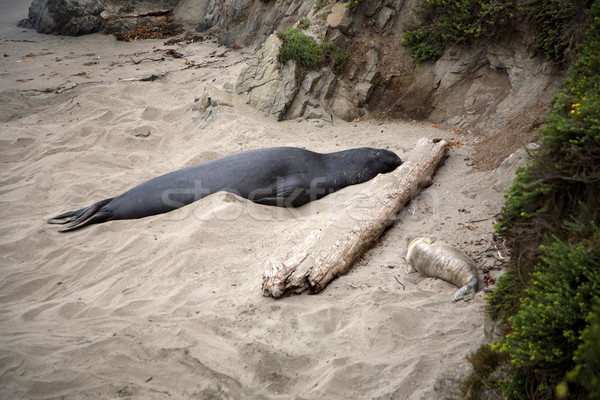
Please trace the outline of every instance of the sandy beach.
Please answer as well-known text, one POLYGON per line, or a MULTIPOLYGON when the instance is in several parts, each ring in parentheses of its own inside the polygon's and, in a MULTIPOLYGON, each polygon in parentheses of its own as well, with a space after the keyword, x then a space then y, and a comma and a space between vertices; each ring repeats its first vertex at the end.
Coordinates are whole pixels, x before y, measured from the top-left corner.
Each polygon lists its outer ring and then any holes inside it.
POLYGON ((274 121, 248 105, 231 90, 252 52, 223 48, 208 36, 201 42, 165 45, 165 40, 118 42, 111 36, 97 34, 78 37, 43 35, 15 26, 26 15, 27 5, 6 1, 0 7, 15 11, 2 13, 0 79, 0 399, 103 399, 107 398, 166 399, 431 399, 436 377, 463 362, 484 341, 484 290, 480 290, 472 301, 452 303, 455 286, 405 271, 406 238, 417 235, 433 235, 462 249, 476 259, 482 270, 493 263, 493 217, 500 211, 515 165, 489 171, 475 171, 472 160, 477 136, 438 129, 425 122, 364 119, 360 121, 274 121), (322 293, 274 299, 261 296, 261 276, 265 260, 291 254, 311 231, 334 219, 340 204, 351 202, 367 183, 351 186, 297 211, 258 205, 221 192, 170 213, 137 220, 113 221, 62 235, 46 219, 118 194, 152 177, 244 150, 287 145, 326 153, 361 146, 386 147, 405 159, 421 137, 446 139, 454 143, 447 160, 434 177, 433 185, 421 192, 399 215, 396 222, 346 275, 334 280, 322 293), (222 106, 211 120, 198 110, 197 101, 209 85, 231 94, 231 105, 222 106), (183 59, 168 56, 169 48, 184 55, 183 59), (161 79, 140 81, 155 74, 161 79))

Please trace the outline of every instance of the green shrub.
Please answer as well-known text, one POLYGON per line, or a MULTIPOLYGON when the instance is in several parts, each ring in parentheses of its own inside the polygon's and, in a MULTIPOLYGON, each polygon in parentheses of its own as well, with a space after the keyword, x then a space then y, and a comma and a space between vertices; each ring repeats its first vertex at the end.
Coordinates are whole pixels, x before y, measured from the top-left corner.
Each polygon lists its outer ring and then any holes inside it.
POLYGON ((533 53, 540 53, 557 62, 573 61, 579 43, 583 40, 585 29, 591 23, 586 10, 593 2, 589 0, 529 0, 523 7, 521 2, 514 0, 423 0, 415 11, 419 23, 408 27, 404 34, 403 43, 418 62, 438 59, 447 45, 466 43, 473 39, 481 37, 497 38, 509 31, 516 21, 525 20, 532 24, 537 31, 530 47, 533 53))
POLYGON ((344 3, 344 6, 347 8, 358 6, 362 0, 354 0, 344 3))
POLYGON ((589 24, 589 20, 586 14, 586 7, 591 3, 586 0, 565 1, 549 0, 530 0, 526 5, 527 17, 535 26, 537 33, 531 46, 532 52, 542 54, 557 62, 570 61, 575 52, 576 44, 580 43, 584 36, 585 29, 589 24))
POLYGON ((535 397, 551 397, 556 385, 564 379, 566 371, 572 370, 575 366, 573 359, 574 352, 582 342, 581 337, 587 323, 586 319, 590 315, 593 302, 600 300, 600 248, 598 240, 599 230, 593 240, 585 240, 577 244, 570 244, 557 240, 550 245, 541 247, 543 263, 539 264, 532 276, 531 282, 525 290, 526 296, 522 301, 518 312, 508 319, 513 330, 505 338, 491 346, 507 356, 510 367, 507 371, 508 378, 501 383, 503 393, 512 399, 525 398, 525 388, 532 388, 535 397))
POLYGON ((419 62, 439 59, 443 53, 444 47, 444 43, 440 35, 435 33, 429 28, 419 28, 415 27, 406 31, 403 35, 403 40, 402 44, 409 49, 414 60, 419 62))
POLYGON ((293 28, 279 32, 278 35, 283 43, 278 56, 279 62, 284 64, 289 60, 295 60, 301 65, 309 69, 317 66, 321 61, 321 50, 315 39, 300 32, 299 28, 293 28))
POLYGON ((515 17, 515 12, 518 8, 513 0, 424 0, 415 12, 421 24, 408 27, 403 36, 403 45, 407 47, 417 62, 440 58, 445 46, 452 43, 463 43, 481 36, 496 37, 510 27, 515 17))
POLYGON ((304 18, 298 22, 298 28, 302 30, 306 29, 310 26, 310 22, 308 18, 304 18))
POLYGON ((318 11, 325 7, 328 3, 328 0, 319 0, 315 3, 314 8, 314 9, 318 11))
POLYGON ((321 44, 321 50, 323 54, 324 57, 327 58, 331 57, 337 50, 338 52, 338 48, 335 44, 328 42, 323 41, 321 44))
POLYGON ((349 52, 340 50, 336 52, 335 53, 333 58, 334 60, 333 67, 333 71, 337 74, 341 74, 341 73, 346 62, 349 56, 349 52))
POLYGON ((589 400, 600 400, 600 302, 596 298, 596 304, 592 311, 586 319, 588 325, 581 336, 581 343, 576 352, 574 358, 576 365, 574 369, 567 374, 568 381, 586 389, 589 393, 589 400))
POLYGON ((296 60, 300 66, 309 69, 316 69, 325 64, 332 64, 332 68, 335 73, 341 73, 344 65, 348 57, 348 53, 332 43, 327 42, 323 42, 319 45, 315 39, 300 32, 299 28, 293 28, 277 33, 283 43, 278 56, 278 61, 284 64, 289 60, 296 60))
MULTIPOLYGON (((496 307, 508 297, 519 298, 519 292, 527 283, 531 272, 538 261, 539 245, 545 243, 545 236, 573 234, 574 230, 564 230, 564 223, 571 221, 589 221, 598 219, 600 191, 600 91, 600 19, 600 3, 596 1, 590 11, 595 20, 588 30, 587 39, 581 50, 578 60, 572 66, 562 88, 554 99, 551 111, 545 119, 547 124, 541 131, 542 145, 529 166, 518 172, 514 182, 507 195, 507 203, 495 229, 506 239, 513 258, 519 260, 514 266, 513 276, 519 279, 505 285, 500 279, 498 283, 501 293, 490 297, 492 306, 496 307)), ((589 236, 590 232, 582 232, 581 237, 589 236)), ((504 304, 502 309, 512 309, 504 304)))
POLYGON ((546 119, 547 124, 541 131, 541 147, 534 155, 531 165, 519 171, 507 197, 507 201, 496 228, 505 240, 511 252, 511 262, 506 273, 498 279, 496 289, 487 297, 491 312, 506 319, 510 333, 502 340, 494 344, 494 348, 506 356, 507 360, 503 368, 507 378, 500 383, 503 393, 508 399, 545 398, 598 399, 600 394, 598 375, 600 371, 598 312, 600 297, 600 56, 600 1, 595 1, 589 10, 592 21, 576 62, 571 66, 568 76, 552 104, 552 109, 546 119))

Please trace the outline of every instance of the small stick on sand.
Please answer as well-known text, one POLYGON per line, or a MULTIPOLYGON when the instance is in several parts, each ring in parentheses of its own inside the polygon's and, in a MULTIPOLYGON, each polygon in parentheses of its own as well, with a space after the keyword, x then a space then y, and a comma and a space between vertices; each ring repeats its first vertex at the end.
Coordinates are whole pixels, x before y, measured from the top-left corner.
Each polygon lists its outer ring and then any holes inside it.
POLYGON ((405 290, 405 285, 395 276, 394 275, 395 280, 403 287, 403 290, 405 290))
POLYGON ((134 60, 133 57, 130 57, 130 58, 133 63, 133 64, 137 65, 146 60, 156 62, 163 61, 165 60, 164 57, 159 58, 155 59, 151 58, 143 58, 138 61, 134 60))

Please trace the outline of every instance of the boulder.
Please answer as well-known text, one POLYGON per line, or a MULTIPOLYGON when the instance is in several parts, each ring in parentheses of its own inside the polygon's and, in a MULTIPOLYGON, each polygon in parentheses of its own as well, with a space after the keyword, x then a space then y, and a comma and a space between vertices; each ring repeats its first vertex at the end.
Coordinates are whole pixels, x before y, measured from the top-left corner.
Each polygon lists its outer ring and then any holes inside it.
POLYGON ((375 27, 376 31, 381 32, 385 30, 395 14, 395 11, 391 8, 387 7, 383 7, 377 14, 375 17, 375 27))
POLYGON ((220 44, 228 46, 232 45, 247 46, 260 46, 267 38, 272 33, 292 26, 300 19, 308 14, 312 8, 313 3, 299 0, 259 1, 253 0, 180 0, 173 13, 174 19, 189 24, 195 24, 197 31, 214 33, 217 37, 220 44))
POLYGON ((342 3, 336 3, 331 9, 331 13, 327 17, 327 22, 330 28, 338 29, 342 32, 347 35, 352 35, 352 30, 353 20, 348 8, 342 3))
POLYGON ((343 81, 339 81, 332 99, 330 107, 331 112, 335 114, 337 117, 347 121, 351 121, 366 115, 366 110, 357 107, 358 97, 354 91, 352 86, 343 81))
POLYGON ((371 18, 382 8, 383 4, 383 0, 370 0, 372 1, 365 2, 365 7, 363 11, 363 13, 366 17, 371 18))
POLYGON ((74 36, 101 31, 105 25, 104 19, 100 16, 105 6, 98 0, 58 0, 54 1, 46 0, 34 0, 29 8, 28 17, 19 22, 18 26, 37 30, 40 33, 70 35, 74 36))
POLYGON ((120 32, 132 29, 137 25, 162 21, 173 9, 179 0, 147 0, 142 2, 134 0, 34 0, 29 9, 27 18, 19 22, 19 26, 34 29, 41 33, 68 35, 74 36, 99 32, 120 32))
POLYGON ((461 400, 465 398, 461 388, 462 383, 472 374, 473 368, 469 362, 465 362, 455 366, 441 374, 436 380, 433 387, 434 393, 433 400, 461 400))
POLYGON ((539 145, 536 143, 531 143, 521 148, 520 148, 504 160, 492 173, 490 177, 490 184, 493 188, 495 190, 500 193, 506 193, 511 186, 513 182, 514 177, 517 170, 525 166, 530 162, 532 153, 539 149, 539 145))
POLYGON ((138 25, 156 24, 165 20, 173 10, 179 0, 147 0, 143 1, 129 0, 110 0, 105 2, 105 8, 101 15, 105 22, 105 31, 110 33, 115 32, 122 32, 130 30, 134 28, 138 25))
POLYGON ((200 97, 196 98, 191 111, 196 111, 200 113, 200 119, 202 122, 199 129, 204 129, 210 125, 221 111, 223 107, 233 107, 233 100, 232 95, 225 90, 219 89, 211 84, 207 84, 204 89, 200 97))
POLYGON ((282 42, 276 35, 271 35, 262 47, 248 63, 247 68, 239 75, 236 85, 236 93, 245 97, 246 103, 279 120, 283 119, 288 107, 292 102, 298 90, 296 83, 296 63, 292 60, 281 66, 278 60, 278 55, 282 42))
POLYGON ((264 45, 248 63, 247 67, 239 76, 236 87, 237 93, 243 95, 247 103, 278 119, 320 119, 331 122, 332 114, 343 120, 350 121, 365 115, 366 111, 363 107, 373 90, 372 80, 377 75, 378 53, 373 49, 366 50, 364 64, 351 80, 341 80, 328 66, 306 72, 301 83, 297 85, 296 68, 295 61, 282 66, 277 59, 281 44, 280 39, 275 35, 271 35, 264 45))

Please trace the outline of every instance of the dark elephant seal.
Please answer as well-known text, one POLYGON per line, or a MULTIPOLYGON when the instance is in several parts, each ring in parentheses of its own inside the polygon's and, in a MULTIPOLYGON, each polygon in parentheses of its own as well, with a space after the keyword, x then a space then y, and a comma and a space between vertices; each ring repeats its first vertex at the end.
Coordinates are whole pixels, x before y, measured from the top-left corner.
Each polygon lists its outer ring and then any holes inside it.
POLYGON ((388 173, 403 163, 396 154, 385 149, 359 148, 326 154, 290 147, 277 147, 248 151, 228 156, 195 166, 168 173, 145 182, 116 197, 103 200, 85 208, 60 214, 47 221, 52 224, 69 224, 59 232, 71 231, 91 224, 122 219, 134 219, 168 212, 193 202, 218 191, 228 191, 260 204, 284 207, 297 207, 320 198, 347 186, 364 182, 373 178, 380 173, 388 173))
POLYGON ((415 237, 408 240, 408 250, 406 258, 409 265, 424 276, 440 278, 460 288, 453 296, 453 301, 463 300, 467 301, 472 299, 476 294, 478 283, 478 274, 476 266, 472 259, 465 253, 459 249, 449 244, 436 239, 432 237, 415 237))

